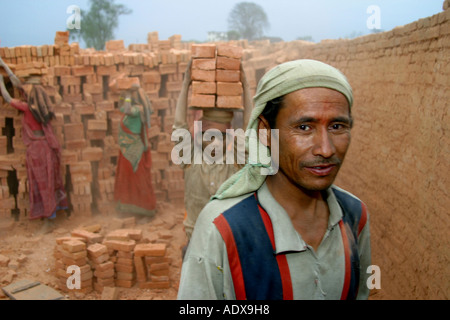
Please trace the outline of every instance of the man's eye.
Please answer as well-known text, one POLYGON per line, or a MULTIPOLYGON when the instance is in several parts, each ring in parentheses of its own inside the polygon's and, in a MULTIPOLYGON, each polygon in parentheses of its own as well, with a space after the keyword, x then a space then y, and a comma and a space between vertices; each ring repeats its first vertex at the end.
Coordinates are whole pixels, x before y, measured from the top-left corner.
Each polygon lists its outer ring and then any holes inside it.
POLYGON ((307 131, 311 129, 309 125, 301 124, 303 125, 299 125, 298 128, 303 131, 307 131))
POLYGON ((336 130, 340 130, 345 129, 349 126, 342 124, 333 124, 332 127, 332 129, 336 130))

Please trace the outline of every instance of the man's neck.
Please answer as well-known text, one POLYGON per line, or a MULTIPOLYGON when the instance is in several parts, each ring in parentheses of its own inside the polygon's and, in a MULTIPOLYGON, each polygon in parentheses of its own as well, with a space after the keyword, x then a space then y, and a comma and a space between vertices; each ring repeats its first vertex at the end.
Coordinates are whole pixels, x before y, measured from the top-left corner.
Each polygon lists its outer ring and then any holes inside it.
POLYGON ((295 211, 308 211, 311 207, 315 207, 318 202, 327 202, 323 191, 319 191, 307 190, 299 186, 294 184, 281 174, 278 174, 274 176, 268 176, 266 180, 267 185, 270 191, 273 196, 281 205, 295 208, 295 211))
POLYGON ((265 180, 268 188, 275 200, 282 206, 289 216, 294 227, 301 236, 305 242, 312 246, 316 251, 320 244, 328 225, 329 210, 326 198, 325 192, 319 191, 309 191, 297 186, 285 178, 278 175, 270 176, 265 180))

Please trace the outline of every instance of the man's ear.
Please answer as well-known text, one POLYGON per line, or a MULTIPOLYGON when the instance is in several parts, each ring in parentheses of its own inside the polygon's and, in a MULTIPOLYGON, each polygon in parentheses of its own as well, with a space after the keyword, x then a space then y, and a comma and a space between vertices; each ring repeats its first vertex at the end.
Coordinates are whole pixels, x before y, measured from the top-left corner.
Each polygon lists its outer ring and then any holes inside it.
POLYGON ((271 134, 271 129, 269 124, 267 120, 264 116, 260 116, 259 118, 258 129, 258 137, 262 144, 267 147, 270 148, 271 134))

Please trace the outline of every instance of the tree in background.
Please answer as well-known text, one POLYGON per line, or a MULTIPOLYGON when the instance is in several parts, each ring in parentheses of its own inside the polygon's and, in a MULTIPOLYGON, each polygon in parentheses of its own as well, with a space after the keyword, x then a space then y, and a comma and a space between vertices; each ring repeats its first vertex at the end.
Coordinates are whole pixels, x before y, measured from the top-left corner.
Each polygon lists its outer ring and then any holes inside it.
POLYGON ((234 6, 228 17, 228 25, 230 31, 234 31, 239 33, 241 39, 246 39, 250 41, 261 38, 263 35, 265 30, 269 28, 270 26, 267 15, 264 10, 260 5, 250 2, 240 2, 234 6))
POLYGON ((86 13, 83 9, 81 13, 81 28, 77 30, 77 29, 70 30, 71 38, 75 40, 83 40, 88 48, 94 48, 97 50, 103 50, 107 41, 114 39, 114 31, 118 26, 119 16, 132 13, 132 11, 123 5, 114 3, 114 0, 90 0, 90 10, 86 13))

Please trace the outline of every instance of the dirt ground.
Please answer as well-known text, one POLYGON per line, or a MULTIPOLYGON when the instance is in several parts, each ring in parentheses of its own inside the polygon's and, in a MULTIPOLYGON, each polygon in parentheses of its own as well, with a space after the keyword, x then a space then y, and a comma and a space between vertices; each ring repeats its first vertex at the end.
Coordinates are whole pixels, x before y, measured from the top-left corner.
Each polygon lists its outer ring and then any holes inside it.
MULTIPOLYGON (((58 286, 59 281, 55 274, 55 259, 53 255, 57 238, 70 235, 71 231, 80 228, 89 228, 89 226, 102 226, 98 233, 105 235, 109 232, 117 229, 118 223, 122 220, 130 221, 133 216, 114 213, 107 216, 93 213, 91 217, 75 216, 71 214, 62 213, 57 215, 53 229, 49 232, 45 233, 43 229, 44 220, 30 221, 23 218, 18 221, 11 219, 0 221, 0 255, 9 258, 9 262, 6 267, 0 263, 0 288, 23 279, 38 281, 56 290, 65 296, 66 300, 102 300, 102 294, 94 290, 90 293, 70 292, 64 292, 58 286)), ((167 244, 166 256, 171 259, 169 278, 172 286, 168 289, 140 289, 137 284, 131 288, 118 288, 118 300, 176 300, 181 268, 181 248, 187 243, 182 223, 185 208, 166 203, 158 204, 158 211, 154 217, 135 216, 135 225, 131 228, 142 230, 143 239, 152 239, 152 242, 163 242, 167 244)), ((11 299, 0 290, 0 301, 11 299)))
MULTIPOLYGON (((73 214, 58 214, 53 228, 50 232, 44 233, 44 220, 30 221, 22 217, 18 222, 13 219, 0 220, 0 255, 9 258, 8 266, 3 266, 0 258, 0 288, 23 279, 38 281, 58 291, 68 300, 102 300, 102 294, 93 290, 87 294, 76 292, 65 292, 59 288, 59 281, 55 273, 55 258, 53 254, 56 246, 56 239, 65 236, 69 236, 71 231, 80 228, 88 229, 93 226, 101 226, 99 233, 104 236, 110 232, 117 229, 120 221, 128 221, 134 217, 134 224, 131 228, 142 230, 143 239, 149 239, 153 242, 163 242, 167 244, 167 250, 166 257, 170 257, 170 275, 171 287, 167 289, 140 289, 137 284, 131 288, 118 288, 118 300, 176 300, 182 264, 181 253, 182 249, 186 243, 186 237, 183 229, 184 207, 179 205, 164 203, 158 205, 158 210, 155 216, 151 218, 133 215, 126 215, 115 213, 105 216, 94 212, 91 217, 77 216, 73 214)), ((382 300, 386 298, 383 290, 372 290, 369 300, 382 300)), ((0 301, 11 299, 0 290, 0 301)))

